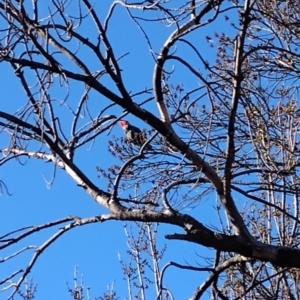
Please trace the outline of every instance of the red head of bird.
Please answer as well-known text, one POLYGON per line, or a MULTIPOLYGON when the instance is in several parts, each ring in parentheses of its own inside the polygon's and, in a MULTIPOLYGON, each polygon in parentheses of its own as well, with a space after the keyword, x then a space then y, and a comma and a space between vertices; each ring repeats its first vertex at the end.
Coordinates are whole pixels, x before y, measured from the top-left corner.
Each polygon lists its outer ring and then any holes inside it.
POLYGON ((125 120, 121 120, 119 123, 123 130, 126 130, 128 128, 129 124, 129 122, 125 120))

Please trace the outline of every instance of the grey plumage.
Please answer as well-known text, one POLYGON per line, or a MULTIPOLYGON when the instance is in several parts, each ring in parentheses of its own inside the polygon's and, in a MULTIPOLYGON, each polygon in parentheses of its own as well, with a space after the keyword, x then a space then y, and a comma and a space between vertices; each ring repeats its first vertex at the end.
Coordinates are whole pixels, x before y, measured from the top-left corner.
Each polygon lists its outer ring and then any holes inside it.
MULTIPOLYGON (((120 120, 120 125, 124 131, 124 135, 125 134, 128 141, 129 142, 139 146, 142 147, 147 140, 145 133, 146 132, 141 131, 138 127, 131 125, 128 121, 124 120, 120 120)), ((151 146, 149 145, 145 148, 150 149, 151 149, 151 146)))

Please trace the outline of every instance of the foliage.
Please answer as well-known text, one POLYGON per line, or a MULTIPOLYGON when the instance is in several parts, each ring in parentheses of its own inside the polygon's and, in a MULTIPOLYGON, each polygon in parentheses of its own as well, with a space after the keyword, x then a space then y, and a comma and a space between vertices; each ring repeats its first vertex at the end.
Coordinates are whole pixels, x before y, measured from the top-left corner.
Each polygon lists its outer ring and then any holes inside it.
MULTIPOLYGON (((26 100, 14 111, 0 110, 1 136, 9 142, 2 148, 1 166, 23 156, 51 162, 55 169, 62 169, 98 204, 108 209, 109 213, 88 218, 68 217, 35 227, 23 228, 0 237, 0 249, 8 250, 35 232, 57 226, 62 227, 35 251, 27 267, 0 279, 4 290, 11 289, 13 296, 19 289, 41 254, 62 235, 76 227, 113 220, 127 221, 126 230, 129 246, 128 261, 120 260, 121 266, 127 280, 130 299, 145 299, 148 285, 154 286, 157 299, 172 299, 172 292, 164 281, 164 275, 169 266, 208 273, 207 279, 191 294, 191 299, 199 299, 206 291, 215 299, 300 299, 299 278, 300 259, 299 240, 299 176, 300 142, 299 137, 300 115, 298 99, 299 77, 299 1, 252 0, 168 1, 113 1, 107 9, 106 17, 102 15, 104 3, 94 5, 89 1, 53 0, 45 11, 45 1, 7 1, 0 1, 1 24, 0 39, 0 63, 11 66, 19 85, 25 90, 26 100), (163 267, 160 260, 165 251, 164 247, 158 250, 156 236, 157 224, 177 225, 184 232, 165 235, 166 239, 190 242, 212 249, 202 261, 203 267, 185 266, 173 261, 163 267), (147 142, 140 148, 117 136, 107 137, 117 122, 130 114, 140 120, 148 138, 147 142), (101 139, 101 146, 107 145, 107 153, 96 164, 98 177, 105 182, 105 187, 99 188, 85 172, 77 156, 86 145, 92 146, 101 139), (210 212, 216 216, 213 224, 207 224, 193 213, 203 205, 205 199, 209 200, 210 212), (128 15, 121 18, 139 33, 140 38, 133 42, 126 26, 120 20, 120 10, 128 15), (154 275, 154 281, 143 271, 147 267, 154 275), (113 34, 116 27, 119 31, 116 39, 113 34), (130 222, 136 226, 132 232, 130 222), (106 165, 108 155, 111 163, 106 165), (217 206, 212 202, 217 197, 217 206)), ((114 292, 101 297, 105 299, 116 299, 114 292)), ((3 262, 13 259, 17 254, 11 250, 11 255, 6 257, 3 262)), ((6 189, 5 177, 1 179, 2 191, 6 189)))

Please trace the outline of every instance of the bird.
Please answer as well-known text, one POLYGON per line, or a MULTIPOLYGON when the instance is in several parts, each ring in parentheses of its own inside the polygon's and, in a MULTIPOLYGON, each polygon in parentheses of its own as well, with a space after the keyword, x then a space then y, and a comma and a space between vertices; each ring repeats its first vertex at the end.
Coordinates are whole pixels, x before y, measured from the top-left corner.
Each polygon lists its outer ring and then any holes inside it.
MULTIPOLYGON (((146 132, 141 131, 138 127, 132 125, 126 120, 120 120, 119 124, 120 124, 128 141, 129 142, 133 144, 137 145, 141 147, 144 145, 147 140, 145 133, 146 132)), ((147 145, 146 149, 151 149, 151 145, 147 145)))

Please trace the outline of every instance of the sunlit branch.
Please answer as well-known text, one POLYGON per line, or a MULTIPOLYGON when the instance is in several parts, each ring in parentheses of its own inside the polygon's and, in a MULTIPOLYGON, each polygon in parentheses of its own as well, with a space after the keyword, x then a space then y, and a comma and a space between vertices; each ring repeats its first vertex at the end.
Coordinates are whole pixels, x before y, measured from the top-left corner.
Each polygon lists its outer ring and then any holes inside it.
MULTIPOLYGON (((94 223, 102 222, 115 219, 110 215, 101 215, 96 217, 86 218, 82 219, 77 217, 69 217, 68 220, 73 220, 73 222, 68 224, 59 230, 41 245, 39 247, 35 247, 36 249, 30 261, 27 266, 22 272, 23 273, 19 280, 13 286, 14 289, 8 299, 12 299, 25 279, 27 275, 28 275, 35 264, 39 256, 53 243, 61 236, 70 230, 76 227, 94 223)), ((41 227, 46 228, 43 224, 41 227)), ((38 231, 35 227, 34 231, 38 231)), ((50 226, 53 226, 54 221, 50 226)), ((66 222, 67 218, 63 221, 66 222)))
POLYGON ((144 151, 151 142, 157 135, 159 133, 155 133, 154 135, 143 144, 139 152, 139 154, 134 156, 127 161, 122 167, 118 173, 118 174, 114 182, 114 189, 112 195, 112 199, 117 199, 118 193, 118 189, 120 181, 124 173, 128 167, 129 166, 136 160, 144 158, 144 151))
POLYGON ((226 269, 233 265, 234 265, 240 262, 244 261, 244 262, 248 260, 247 258, 237 255, 227 260, 221 264, 214 268, 214 269, 211 273, 211 274, 205 281, 202 285, 197 288, 193 295, 190 299, 193 300, 199 300, 203 294, 207 289, 213 282, 217 276, 226 269))

